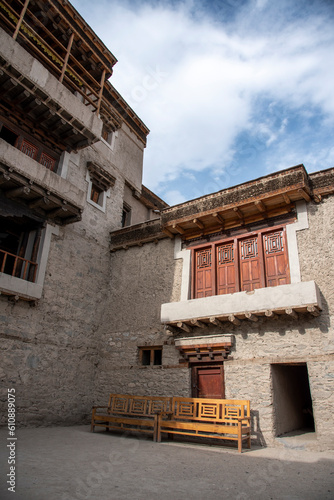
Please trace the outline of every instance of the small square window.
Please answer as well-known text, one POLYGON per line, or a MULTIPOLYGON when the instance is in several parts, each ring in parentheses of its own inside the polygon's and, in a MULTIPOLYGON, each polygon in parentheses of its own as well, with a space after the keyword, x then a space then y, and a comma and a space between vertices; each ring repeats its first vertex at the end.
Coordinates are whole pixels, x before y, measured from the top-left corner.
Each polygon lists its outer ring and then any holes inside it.
POLYGON ((103 193, 104 193, 103 189, 96 185, 97 184, 92 183, 91 190, 90 199, 95 203, 101 206, 103 205, 103 193))
POLYGON ((147 346, 143 347, 139 347, 139 363, 143 366, 161 366, 162 364, 162 347, 160 346, 146 347, 147 346))

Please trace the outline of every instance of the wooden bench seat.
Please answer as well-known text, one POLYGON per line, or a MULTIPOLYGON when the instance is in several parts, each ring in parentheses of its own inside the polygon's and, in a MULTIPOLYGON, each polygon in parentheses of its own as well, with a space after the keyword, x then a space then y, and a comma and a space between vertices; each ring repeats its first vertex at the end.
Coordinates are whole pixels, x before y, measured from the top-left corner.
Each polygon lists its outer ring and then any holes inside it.
POLYGON ((238 451, 242 452, 242 443, 246 440, 249 449, 251 445, 250 404, 249 400, 226 400, 222 399, 188 398, 174 397, 172 403, 171 411, 160 411, 157 418, 154 440, 160 443, 161 439, 161 433, 165 432, 171 434, 175 434, 199 437, 218 439, 234 440, 238 442, 238 451))
POLYGON ((165 412, 171 410, 172 397, 144 396, 137 396, 117 394, 110 394, 109 401, 107 406, 94 406, 92 410, 91 431, 93 432, 95 427, 103 427, 107 430, 111 430, 132 431, 150 433, 154 436, 157 417, 157 412, 165 412))

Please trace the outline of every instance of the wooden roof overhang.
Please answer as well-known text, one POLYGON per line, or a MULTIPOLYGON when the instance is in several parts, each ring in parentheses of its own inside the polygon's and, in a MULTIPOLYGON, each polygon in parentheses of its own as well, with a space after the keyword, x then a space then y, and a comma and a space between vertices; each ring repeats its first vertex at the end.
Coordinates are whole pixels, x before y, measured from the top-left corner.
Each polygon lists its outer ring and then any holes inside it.
POLYGON ((303 164, 288 170, 262 178, 231 188, 179 205, 164 209, 161 215, 162 229, 169 237, 180 236, 185 240, 206 236, 219 231, 226 231, 238 227, 290 213, 294 208, 294 202, 301 200, 311 201, 312 194, 303 164))
POLYGON ((7 198, 13 200, 18 203, 29 208, 32 212, 46 220, 59 225, 64 225, 82 220, 82 207, 65 197, 54 191, 49 191, 48 189, 18 172, 13 168, 3 164, 0 161, 0 194, 2 194, 7 198))
POLYGON ((249 311, 226 314, 218 314, 215 316, 203 316, 196 318, 164 322, 166 328, 172 333, 179 334, 180 332, 193 333, 194 329, 204 329, 216 327, 223 329, 233 326, 239 326, 245 322, 257 323, 259 318, 270 319, 277 319, 280 317, 291 318, 295 320, 299 320, 299 314, 309 314, 311 318, 320 316, 321 308, 318 303, 311 303, 309 304, 303 304, 288 308, 279 307, 270 309, 258 309, 254 311, 249 311))
POLYGON ((58 102, 54 101, 51 96, 44 92, 31 81, 24 77, 16 70, 8 65, 7 61, 0 58, 0 114, 4 114, 7 118, 16 123, 22 128, 39 139, 53 149, 57 151, 75 151, 87 146, 99 139, 93 132, 71 114, 68 109, 61 108, 58 102))
POLYGON ((80 95, 83 103, 100 116, 110 131, 114 131, 121 127, 122 121, 126 121, 130 128, 145 145, 149 130, 111 84, 108 82, 117 60, 71 4, 66 0, 0 0, 0 26, 32 55, 39 61, 60 81, 72 92, 80 95))
POLYGON ((113 252, 120 250, 126 250, 131 247, 138 246, 142 246, 147 243, 157 243, 162 239, 167 238, 167 235, 161 231, 160 219, 155 219, 119 229, 110 233, 110 251, 113 252))
POLYGON ((206 343, 196 343, 196 339, 194 339, 194 344, 190 345, 176 345, 176 347, 179 351, 183 359, 179 362, 185 361, 190 364, 197 363, 195 364, 221 362, 227 359, 230 354, 231 348, 233 345, 232 340, 226 342, 214 344, 206 343))

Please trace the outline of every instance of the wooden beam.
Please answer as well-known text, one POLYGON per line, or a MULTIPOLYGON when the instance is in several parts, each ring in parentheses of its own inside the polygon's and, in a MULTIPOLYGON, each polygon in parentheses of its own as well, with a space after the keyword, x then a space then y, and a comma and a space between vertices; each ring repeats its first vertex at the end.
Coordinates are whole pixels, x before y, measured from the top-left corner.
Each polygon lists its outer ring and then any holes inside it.
POLYGON ((168 332, 169 331, 173 334, 178 333, 178 329, 171 325, 167 324, 166 326, 165 324, 165 328, 168 332))
POLYGON ((202 328, 205 328, 207 325, 204 323, 196 319, 192 319, 191 322, 192 325, 195 326, 202 328))
POLYGON ((287 193, 282 193, 283 198, 286 204, 290 204, 290 202, 291 202, 289 197, 287 193))
POLYGON ((192 222, 198 227, 201 229, 204 229, 205 226, 204 225, 199 219, 195 218, 192 222))
POLYGON ((286 314, 294 319, 298 319, 298 315, 292 308, 289 308, 285 309, 285 311, 286 314))
POLYGON ((320 315, 320 311, 314 306, 307 306, 307 312, 308 312, 314 316, 316 317, 320 315))
POLYGON ((18 34, 23 20, 25 14, 30 0, 26 0, 22 10, 21 13, 20 17, 16 26, 16 27, 15 31, 13 35, 13 39, 16 40, 18 34))
POLYGON ((298 192, 304 199, 304 200, 308 202, 312 199, 311 198, 307 192, 303 189, 299 189, 298 192))
POLYGON ((266 310, 265 312, 265 316, 272 319, 277 319, 278 317, 277 313, 276 315, 272 310, 266 310))
POLYGON ((233 210, 237 215, 239 219, 243 222, 244 221, 244 217, 242 213, 238 207, 234 207, 233 210))
POLYGON ((210 317, 209 322, 219 327, 223 327, 223 322, 217 318, 215 317, 210 317))
POLYGON ((245 315, 245 317, 249 320, 253 322, 257 322, 258 321, 258 317, 255 315, 249 312, 246 312, 245 315))
POLYGON ((232 314, 228 316, 228 320, 235 325, 240 325, 241 321, 232 314))
POLYGON ((162 228, 162 232, 163 232, 169 237, 172 239, 175 237, 175 234, 174 234, 166 228, 162 228))
POLYGON ((172 227, 174 228, 172 229, 176 229, 180 234, 184 234, 185 232, 185 230, 177 224, 174 223, 172 227))
POLYGON ((11 197, 17 197, 23 194, 27 196, 30 192, 30 188, 27 186, 22 186, 20 187, 9 190, 5 192, 6 196, 11 197))
POLYGON ((178 322, 177 325, 177 327, 187 332, 187 333, 191 333, 192 332, 192 328, 186 324, 182 322, 178 322))
POLYGON ((98 103, 96 111, 96 114, 99 115, 101 106, 102 99, 106 73, 106 69, 104 68, 101 76, 100 87, 100 89, 98 97, 98 103))
POLYGON ((47 197, 40 197, 34 200, 30 203, 29 204, 29 208, 33 209, 41 205, 42 204, 47 205, 51 202, 50 201, 47 197))
POLYGON ((223 217, 218 213, 213 213, 212 216, 213 217, 217 219, 220 223, 223 229, 225 222, 225 221, 223 217))
POLYGON ((266 213, 266 208, 264 204, 261 200, 258 200, 254 202, 255 205, 258 210, 262 213, 266 213))
POLYGON ((3 172, 0 177, 0 184, 2 184, 10 180, 10 175, 9 175, 5 172, 3 172))

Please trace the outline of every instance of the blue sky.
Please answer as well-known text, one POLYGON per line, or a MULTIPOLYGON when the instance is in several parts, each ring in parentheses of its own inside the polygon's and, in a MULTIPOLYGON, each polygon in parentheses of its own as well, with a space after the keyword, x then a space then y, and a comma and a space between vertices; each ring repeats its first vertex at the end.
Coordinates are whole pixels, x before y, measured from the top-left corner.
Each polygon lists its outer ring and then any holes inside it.
POLYGON ((71 0, 74 6, 118 59, 111 81, 151 131, 144 157, 144 184, 170 204, 175 204, 302 163, 309 172, 334 167, 334 145, 333 136, 334 112, 334 0, 215 0, 172 0, 168 1, 140 0, 71 0))

